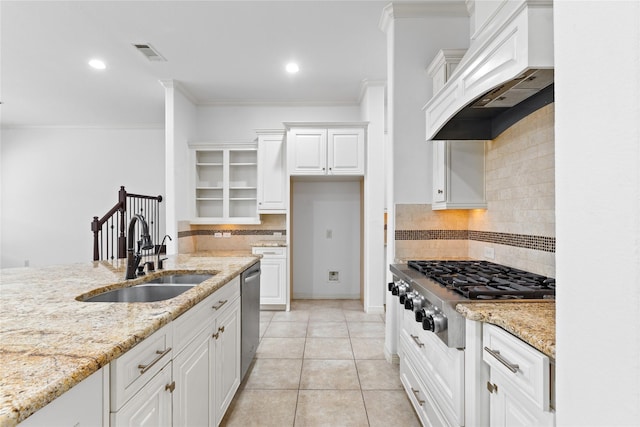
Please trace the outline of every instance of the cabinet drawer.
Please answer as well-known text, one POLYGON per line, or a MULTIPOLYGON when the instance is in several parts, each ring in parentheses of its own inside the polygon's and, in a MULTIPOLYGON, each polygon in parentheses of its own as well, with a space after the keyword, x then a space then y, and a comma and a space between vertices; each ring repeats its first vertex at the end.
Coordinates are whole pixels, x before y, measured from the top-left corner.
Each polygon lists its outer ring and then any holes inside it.
POLYGON ((286 257, 286 247, 252 247, 252 254, 259 254, 266 258, 269 257, 286 257))
POLYGON ((420 379, 414 368, 415 362, 412 357, 401 348, 400 351, 400 379, 411 402, 423 425, 430 426, 446 426, 450 425, 437 407, 433 397, 426 386, 420 379))
POLYGON ((172 359, 172 339, 173 324, 170 323, 142 341, 135 347, 111 363, 110 369, 111 391, 111 411, 116 411, 126 402, 172 359))
POLYGON ((550 389, 550 375, 549 358, 545 355, 499 327, 485 323, 483 327, 483 360, 491 367, 492 375, 494 370, 502 375, 509 385, 517 389, 541 410, 548 411, 550 399, 549 393, 550 389))
POLYGON ((230 306, 233 301, 240 296, 240 276, 237 276, 218 290, 206 300, 210 310, 212 310, 214 315, 216 315, 228 306, 230 306))

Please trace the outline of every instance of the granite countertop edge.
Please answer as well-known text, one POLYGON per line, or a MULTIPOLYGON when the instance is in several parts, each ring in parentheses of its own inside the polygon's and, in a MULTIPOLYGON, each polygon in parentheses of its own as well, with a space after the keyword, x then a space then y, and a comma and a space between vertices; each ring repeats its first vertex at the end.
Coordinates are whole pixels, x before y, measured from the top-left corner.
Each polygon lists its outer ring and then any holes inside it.
POLYGON ((0 295, 2 302, 0 317, 0 426, 15 426, 118 357, 222 287, 260 259, 260 255, 242 254, 226 256, 213 252, 169 256, 164 270, 152 272, 145 277, 127 281, 123 279, 126 260, 105 261, 81 264, 50 266, 38 268, 13 268, 1 270, 0 295), (150 303, 88 303, 76 298, 86 297, 108 290, 129 286, 163 275, 186 272, 191 273, 216 273, 212 278, 172 299, 150 303))
POLYGON ((555 300, 542 300, 538 301, 490 302, 468 302, 456 304, 456 310, 466 318, 472 320, 496 325, 504 329, 528 344, 555 360, 556 352, 555 323, 555 300))

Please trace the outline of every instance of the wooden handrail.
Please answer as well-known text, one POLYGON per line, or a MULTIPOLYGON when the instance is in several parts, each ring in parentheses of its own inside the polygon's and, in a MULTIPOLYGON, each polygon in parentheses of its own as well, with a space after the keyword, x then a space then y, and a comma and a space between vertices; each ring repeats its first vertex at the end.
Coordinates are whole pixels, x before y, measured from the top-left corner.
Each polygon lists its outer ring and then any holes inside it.
MULTIPOLYGON (((118 195, 118 202, 101 218, 94 216, 91 225, 91 229, 94 235, 93 256, 93 261, 101 260, 100 251, 100 234, 103 230, 104 224, 111 220, 111 229, 117 228, 118 232, 117 241, 117 258, 126 258, 126 235, 125 235, 127 204, 127 199, 135 199, 155 201, 159 204, 163 199, 161 195, 157 196, 140 195, 126 192, 125 187, 121 185, 118 195), (113 223, 115 214, 119 214, 118 219, 119 224, 116 228, 113 223)), ((108 253, 109 246, 107 237, 106 249, 108 253)), ((107 235, 110 233, 107 227, 107 235)), ((159 227, 158 223, 155 227, 159 227)))

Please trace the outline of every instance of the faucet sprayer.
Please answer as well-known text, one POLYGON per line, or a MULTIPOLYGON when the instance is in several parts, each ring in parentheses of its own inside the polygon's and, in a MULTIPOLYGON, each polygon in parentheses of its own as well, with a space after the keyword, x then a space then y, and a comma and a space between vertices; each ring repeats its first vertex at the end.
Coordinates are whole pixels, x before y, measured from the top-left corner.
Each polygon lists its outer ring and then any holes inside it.
POLYGON ((168 234, 163 237, 163 238, 161 243, 158 248, 157 255, 157 260, 158 270, 164 269, 163 268, 163 261, 169 259, 167 258, 160 258, 161 251, 164 246, 165 240, 167 237, 172 242, 172 238, 168 234))

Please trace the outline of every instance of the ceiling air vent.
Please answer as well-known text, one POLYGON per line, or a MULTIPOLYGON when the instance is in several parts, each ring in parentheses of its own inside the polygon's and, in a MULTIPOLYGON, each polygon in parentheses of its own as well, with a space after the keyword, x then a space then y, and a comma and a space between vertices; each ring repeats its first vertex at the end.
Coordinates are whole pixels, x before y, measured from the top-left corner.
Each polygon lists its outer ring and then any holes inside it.
POLYGON ((166 59, 154 48, 149 44, 133 44, 136 49, 140 52, 150 61, 166 61, 166 59))

